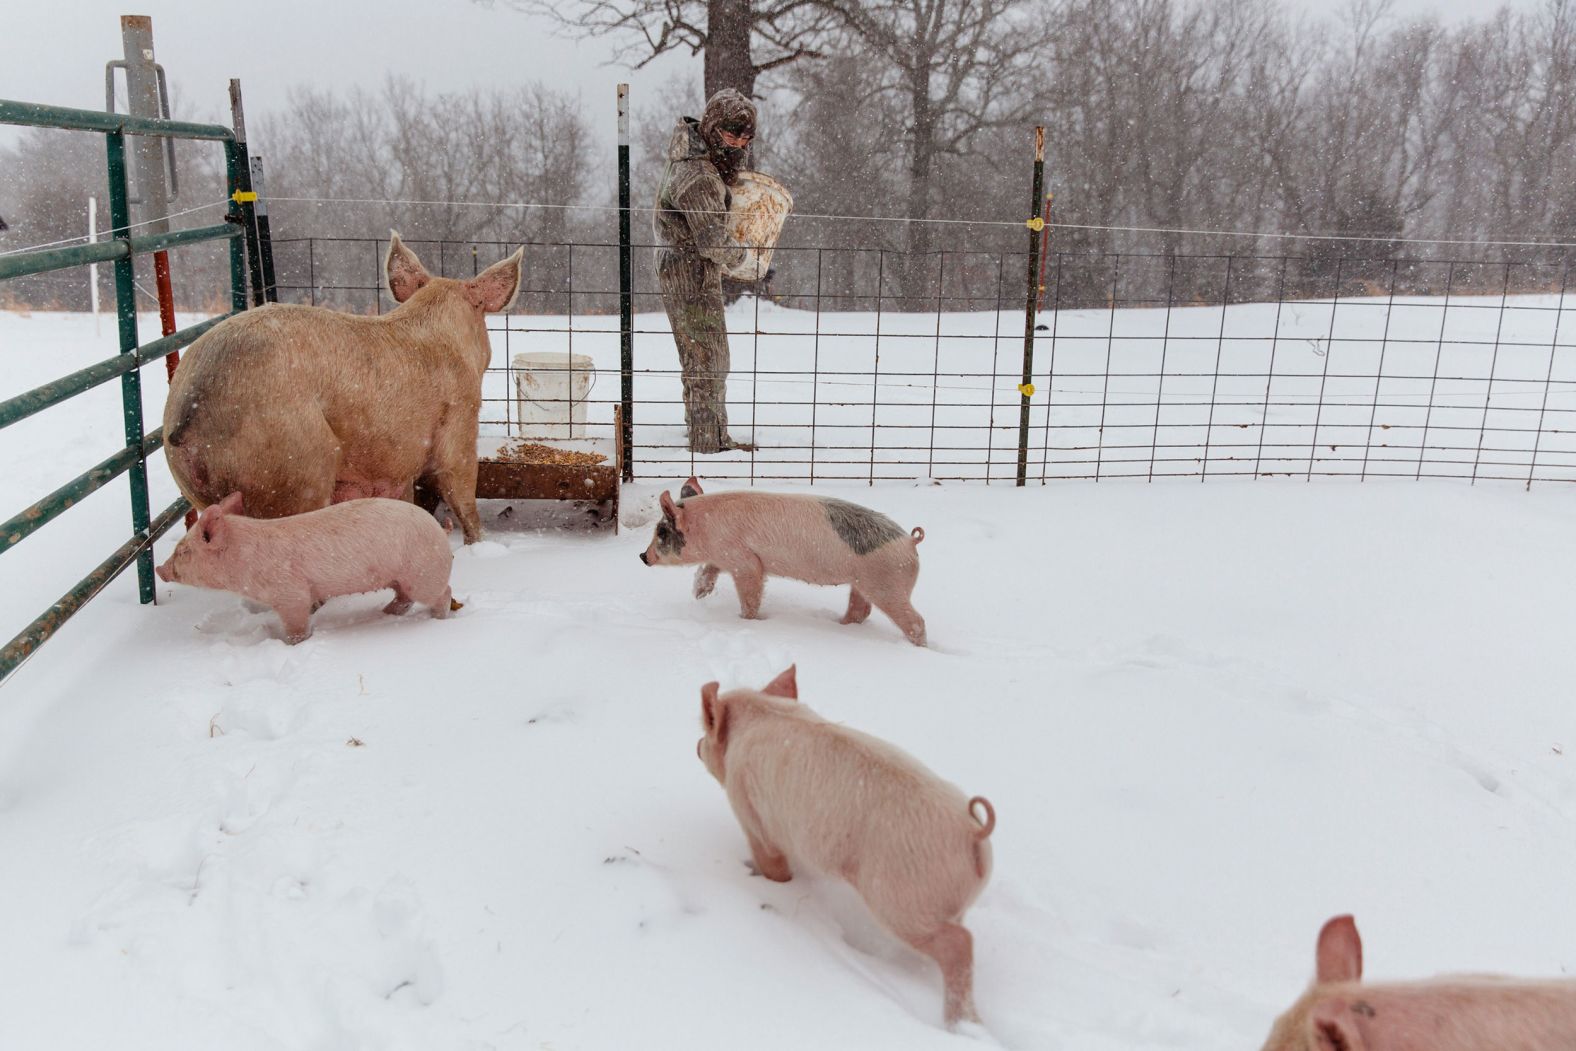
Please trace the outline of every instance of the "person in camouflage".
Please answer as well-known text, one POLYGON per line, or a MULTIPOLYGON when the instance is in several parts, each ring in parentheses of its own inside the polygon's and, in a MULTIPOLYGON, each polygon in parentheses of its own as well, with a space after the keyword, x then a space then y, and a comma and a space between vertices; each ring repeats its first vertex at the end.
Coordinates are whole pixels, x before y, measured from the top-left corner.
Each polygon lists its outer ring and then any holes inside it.
POLYGON ((681 117, 675 126, 654 211, 659 284, 676 343, 681 367, 689 448, 696 453, 713 453, 751 446, 733 441, 728 432, 725 387, 730 366, 722 284, 722 270, 739 265, 746 259, 746 249, 731 238, 724 223, 732 200, 728 187, 736 182, 755 132, 756 110, 752 102, 734 89, 722 89, 707 102, 701 118, 681 117))

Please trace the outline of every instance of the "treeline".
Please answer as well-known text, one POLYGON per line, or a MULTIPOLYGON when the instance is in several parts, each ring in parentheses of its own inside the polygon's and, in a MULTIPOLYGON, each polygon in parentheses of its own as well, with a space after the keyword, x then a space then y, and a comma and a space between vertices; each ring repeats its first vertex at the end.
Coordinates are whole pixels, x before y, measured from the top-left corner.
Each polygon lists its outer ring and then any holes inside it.
MULTIPOLYGON (((1034 123, 1047 126, 1046 188, 1054 194, 1048 295, 1064 305, 1260 298, 1400 291, 1498 289, 1506 261, 1543 263, 1514 270, 1517 287, 1560 284, 1566 255, 1554 248, 1413 243, 1425 239, 1576 241, 1576 0, 1560 0, 1451 25, 1390 17, 1386 3, 1361 0, 1318 22, 1251 0, 879 0, 850 4, 812 3, 809 22, 767 27, 799 57, 748 66, 762 110, 755 162, 794 190, 797 214, 785 232, 771 292, 801 306, 831 295, 824 307, 981 308, 1022 300, 1034 123), (1288 240, 1233 232, 1335 235, 1343 240, 1288 240), (1488 265, 1459 268, 1430 260, 1483 260, 1488 265)), ((611 309, 616 281, 614 178, 607 136, 593 133, 612 107, 538 85, 444 96, 396 78, 374 92, 296 91, 285 110, 254 122, 253 148, 266 158, 282 280, 297 295, 366 310, 375 307, 376 245, 295 242, 304 237, 382 238, 397 226, 433 266, 455 274, 497 259, 506 243, 529 242, 525 308, 536 311, 611 309)), ((86 195, 103 187, 101 139, 36 132, 0 156, 0 212, 11 225, 0 250, 81 233, 86 195)), ((674 117, 702 105, 702 84, 685 82, 636 105, 635 206, 649 207, 674 117)), ((78 308, 86 300, 80 275, 13 285, 11 295, 78 308)), ((183 193, 221 196, 216 150, 205 163, 183 146, 183 193)), ((644 248, 637 251, 637 288, 654 289, 644 248)), ((615 14, 677 0, 593 4, 615 14)), ((649 242, 649 219, 636 215, 636 243, 649 242)))

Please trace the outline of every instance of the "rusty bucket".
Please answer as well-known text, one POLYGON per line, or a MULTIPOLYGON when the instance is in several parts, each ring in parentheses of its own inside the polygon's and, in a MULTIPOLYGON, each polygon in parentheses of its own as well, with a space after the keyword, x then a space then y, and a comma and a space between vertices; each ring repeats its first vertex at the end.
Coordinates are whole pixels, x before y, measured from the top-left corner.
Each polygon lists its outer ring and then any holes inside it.
POLYGON ((757 281, 764 277, 768 271, 773 250, 793 203, 792 196, 780 182, 760 172, 746 170, 739 173, 736 183, 730 188, 732 199, 727 221, 728 233, 736 243, 746 246, 747 254, 744 262, 724 272, 726 276, 743 281, 757 281))

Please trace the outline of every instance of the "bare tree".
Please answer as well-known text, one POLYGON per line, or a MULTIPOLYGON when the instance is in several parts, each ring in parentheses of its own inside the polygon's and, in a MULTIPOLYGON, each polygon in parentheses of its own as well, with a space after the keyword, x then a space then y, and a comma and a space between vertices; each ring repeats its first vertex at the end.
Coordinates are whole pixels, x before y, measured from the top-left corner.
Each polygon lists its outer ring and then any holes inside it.
POLYGON ((932 181, 939 157, 969 155, 979 134, 993 127, 1030 124, 1035 102, 1030 85, 1050 29, 1037 0, 818 0, 822 8, 834 15, 840 26, 891 71, 886 90, 902 101, 905 111, 907 249, 909 254, 902 279, 905 296, 922 297, 929 267, 924 259, 936 241, 930 222, 933 204, 932 181))
MULTIPOLYGON (((496 256, 505 242, 564 243, 574 238, 576 211, 592 190, 591 136, 575 98, 538 85, 499 91, 432 95, 409 80, 391 79, 377 95, 357 90, 345 95, 304 89, 291 92, 288 111, 261 122, 253 140, 270 161, 270 188, 275 198, 313 198, 326 200, 278 202, 273 206, 275 230, 304 230, 318 236, 383 237, 394 226, 409 240, 471 243, 496 256)), ((546 295, 567 281, 567 251, 543 246, 526 253, 526 286, 546 295)), ((450 269, 483 264, 492 260, 454 246, 447 261, 450 269)), ((367 295, 341 303, 363 309, 374 305, 367 295)), ((521 306, 540 307, 547 301, 530 291, 521 306)), ((436 269, 446 265, 443 254, 426 262, 436 269)), ((304 284, 293 272, 285 283, 304 284)), ((374 259, 363 251, 357 265, 374 259)))
POLYGON ((549 16, 575 35, 615 37, 623 42, 623 57, 638 69, 664 53, 681 52, 703 56, 705 97, 729 86, 752 98, 756 95, 756 80, 763 74, 805 58, 821 56, 817 43, 826 22, 817 0, 570 0, 507 0, 517 9, 549 16))

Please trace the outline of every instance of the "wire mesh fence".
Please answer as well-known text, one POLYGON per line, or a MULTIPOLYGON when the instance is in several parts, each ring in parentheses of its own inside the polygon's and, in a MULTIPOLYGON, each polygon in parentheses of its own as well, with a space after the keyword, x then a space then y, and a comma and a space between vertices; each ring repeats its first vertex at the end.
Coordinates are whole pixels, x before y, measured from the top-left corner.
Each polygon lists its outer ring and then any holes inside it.
MULTIPOLYGON (((637 268, 634 288, 633 467, 636 477, 827 481, 968 480, 1012 484, 1021 452, 1031 480, 1247 476, 1576 481, 1576 334, 1565 324, 1569 262, 1152 253, 1047 253, 1035 322, 1032 386, 1023 386, 1028 260, 1023 252, 944 250, 917 258, 892 249, 778 246, 773 279, 728 306, 731 361, 727 382, 731 434, 755 449, 697 456, 687 446, 678 355, 650 266, 637 268), (1028 396, 1028 427, 1019 426, 1023 397, 1028 396)), ((520 299, 510 315, 489 318, 495 357, 484 383, 483 433, 500 445, 517 438, 610 449, 621 374, 616 244, 527 244, 520 299)), ((381 281, 384 241, 309 237, 276 242, 281 299, 375 313, 394 306, 381 281)), ((468 278, 517 247, 510 243, 410 242, 435 274, 468 278)))

